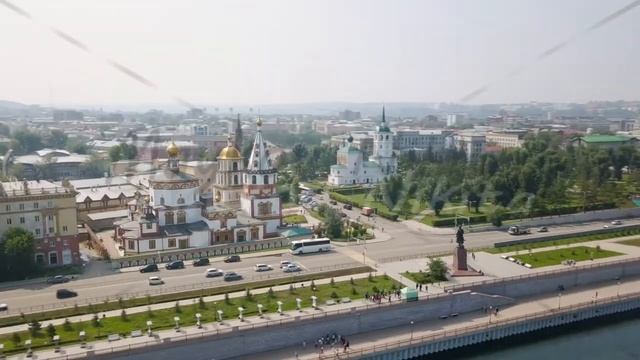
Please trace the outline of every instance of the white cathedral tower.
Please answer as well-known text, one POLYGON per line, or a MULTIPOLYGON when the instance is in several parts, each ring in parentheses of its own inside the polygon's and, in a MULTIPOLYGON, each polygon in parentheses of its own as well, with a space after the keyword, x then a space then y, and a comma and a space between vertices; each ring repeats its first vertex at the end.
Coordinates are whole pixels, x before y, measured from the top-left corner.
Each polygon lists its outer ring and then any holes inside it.
POLYGON ((269 156, 269 151, 261 133, 262 120, 260 118, 256 121, 257 129, 252 151, 245 172, 243 182, 243 190, 241 198, 241 208, 251 217, 266 222, 266 235, 277 234, 282 218, 282 210, 280 198, 277 189, 277 171, 269 156))
POLYGON ((376 127, 376 131, 374 137, 374 141, 373 154, 370 160, 376 163, 380 166, 382 173, 385 177, 395 175, 397 171, 397 159, 393 151, 393 136, 386 122, 384 105, 382 111, 382 120, 379 126, 376 127))

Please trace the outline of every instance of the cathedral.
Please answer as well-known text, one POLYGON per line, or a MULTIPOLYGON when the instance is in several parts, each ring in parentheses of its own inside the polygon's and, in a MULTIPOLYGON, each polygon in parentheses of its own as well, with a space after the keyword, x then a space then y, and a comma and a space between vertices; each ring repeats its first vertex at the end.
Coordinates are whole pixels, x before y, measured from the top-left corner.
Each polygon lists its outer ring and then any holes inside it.
POLYGON ((258 119, 256 136, 248 165, 245 167, 242 155, 229 138, 227 147, 223 148, 218 157, 218 169, 213 187, 214 199, 213 205, 207 206, 200 200, 199 179, 178 170, 180 150, 173 142, 167 148, 168 159, 166 168, 158 171, 149 177, 149 196, 140 198, 129 203, 129 215, 127 219, 116 224, 116 238, 126 254, 153 252, 191 248, 200 248, 222 244, 261 240, 266 237, 277 236, 282 216, 281 202, 276 189, 277 175, 261 132, 262 121, 258 119))
POLYGON ((370 161, 364 161, 363 153, 352 144, 354 138, 349 136, 346 143, 337 151, 337 164, 331 166, 328 178, 328 184, 334 186, 347 185, 368 184, 382 182, 385 178, 396 174, 397 170, 397 159, 393 151, 393 134, 390 130, 386 122, 385 110, 383 106, 382 115, 382 120, 379 126, 377 126, 374 135, 374 141, 373 154, 370 161))

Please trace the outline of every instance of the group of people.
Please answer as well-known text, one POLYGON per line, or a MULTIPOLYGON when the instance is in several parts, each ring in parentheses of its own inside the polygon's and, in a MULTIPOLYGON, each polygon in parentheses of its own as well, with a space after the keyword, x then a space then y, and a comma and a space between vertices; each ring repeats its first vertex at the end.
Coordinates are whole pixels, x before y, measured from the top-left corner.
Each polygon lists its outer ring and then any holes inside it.
POLYGON ((386 300, 390 303, 391 302, 393 297, 397 299, 401 299, 401 291, 399 290, 391 291, 381 290, 383 291, 379 292, 373 294, 365 293, 365 299, 368 299, 367 300, 381 305, 382 301, 386 300))
MULTIPOLYGON (((343 352, 347 352, 350 346, 350 343, 344 336, 333 333, 324 336, 317 340, 314 345, 317 351, 321 354, 325 352, 325 346, 333 346, 336 352, 338 351, 338 343, 343 348, 343 352)), ((303 348, 306 347, 306 343, 303 341, 303 348)))
POLYGON ((422 283, 416 283, 415 287, 416 287, 417 290, 422 291, 423 291, 423 287, 425 292, 428 292, 428 288, 427 285, 423 285, 422 283))

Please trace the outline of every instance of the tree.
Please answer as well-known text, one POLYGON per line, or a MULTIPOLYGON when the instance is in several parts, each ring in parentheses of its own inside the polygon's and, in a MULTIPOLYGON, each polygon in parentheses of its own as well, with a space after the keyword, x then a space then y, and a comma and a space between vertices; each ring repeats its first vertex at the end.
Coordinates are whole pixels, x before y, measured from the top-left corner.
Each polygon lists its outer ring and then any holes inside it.
POLYGON ((51 323, 50 322, 47 326, 46 331, 48 336, 51 338, 56 334, 56 330, 55 326, 51 323))
POLYGON ((35 319, 29 323, 29 331, 32 336, 36 336, 39 332, 41 329, 41 324, 35 319))
POLYGON ((299 185, 299 180, 298 178, 294 176, 291 180, 291 182, 289 186, 289 201, 294 203, 298 203, 300 190, 299 185))
POLYGON ((44 137, 43 141, 46 146, 54 149, 62 149, 66 146, 68 138, 67 134, 60 130, 53 130, 44 137))
POLYGON ((80 166, 80 172, 84 177, 88 178, 92 178, 103 177, 105 173, 109 173, 109 164, 107 160, 98 157, 93 154, 88 161, 84 163, 80 166))
POLYGON ((14 140, 13 147, 17 153, 22 154, 27 154, 43 148, 43 144, 42 137, 37 133, 26 130, 19 130, 13 133, 14 140))
POLYGON ((448 268, 446 264, 442 259, 438 258, 431 258, 428 264, 428 269, 430 278, 434 281, 446 281, 447 279, 446 273, 447 275, 448 268))
POLYGON ((121 147, 119 146, 115 146, 109 149, 109 157, 112 162, 116 162, 122 160, 122 156, 121 147))
POLYGON ((343 227, 342 219, 336 210, 332 208, 326 209, 324 219, 325 219, 327 235, 332 238, 337 238, 342 235, 343 227))
POLYGON ((441 199, 437 199, 433 201, 432 202, 432 207, 434 211, 436 216, 439 216, 440 214, 440 213, 444 207, 445 203, 445 201, 441 199))
POLYGON ((35 270, 34 251, 34 238, 32 233, 21 228, 13 227, 4 232, 2 239, 2 247, 4 260, 0 265, 3 268, 1 272, 7 280, 20 280, 32 274, 35 270))
POLYGON ((503 219, 506 212, 506 209, 502 207, 498 206, 497 206, 488 214, 487 219, 490 222, 495 226, 498 227, 502 226, 503 219))
POLYGON ((401 201, 400 206, 400 213, 406 218, 404 219, 408 219, 411 214, 412 206, 409 200, 408 196, 405 196, 403 200, 401 201))

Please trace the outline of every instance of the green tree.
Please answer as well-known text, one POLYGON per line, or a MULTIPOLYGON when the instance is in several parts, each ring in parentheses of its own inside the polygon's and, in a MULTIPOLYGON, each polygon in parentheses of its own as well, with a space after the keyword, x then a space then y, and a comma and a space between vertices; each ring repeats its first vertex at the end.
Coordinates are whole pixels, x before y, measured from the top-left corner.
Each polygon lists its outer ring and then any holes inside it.
POLYGON ((27 154, 43 148, 43 141, 41 136, 37 133, 26 130, 19 130, 14 132, 13 137, 14 141, 12 146, 17 154, 27 154))
POLYGON ((64 149, 67 143, 68 137, 63 131, 59 130, 53 130, 48 134, 43 139, 45 146, 55 149, 64 149))
POLYGON ((119 146, 113 146, 115 147, 111 147, 109 151, 109 157, 112 162, 116 162, 122 160, 122 154, 121 147, 119 146))
POLYGON ((446 202, 442 199, 439 198, 433 201, 432 202, 432 207, 434 211, 436 216, 439 216, 443 208, 444 208, 445 203, 446 202))
POLYGON ((498 206, 497 206, 490 212, 489 213, 487 217, 488 221, 495 226, 498 227, 502 226, 502 224, 506 211, 506 209, 502 207, 498 206))
POLYGON ((291 182, 289 186, 289 201, 294 203, 298 203, 300 190, 299 185, 299 180, 295 175, 291 180, 291 182))
POLYGON ((434 281, 447 281, 447 274, 448 268, 446 264, 442 259, 438 258, 431 258, 428 264, 428 269, 430 278, 434 281))
POLYGON ((46 331, 49 338, 52 338, 55 334, 56 336, 56 330, 55 326, 51 323, 50 322, 47 326, 46 331))
POLYGON ((6 279, 15 280, 21 280, 35 272, 34 249, 34 238, 32 233, 21 228, 13 227, 5 231, 2 240, 2 248, 4 255, 3 268, 6 279))
POLYGON ((400 213, 406 218, 404 219, 408 219, 411 214, 412 206, 409 200, 408 196, 405 196, 401 202, 400 205, 400 213))
POLYGON ((326 209, 324 219, 325 219, 326 229, 327 235, 332 238, 338 238, 342 235, 343 229, 343 225, 342 220, 339 214, 336 210, 332 208, 326 209))

